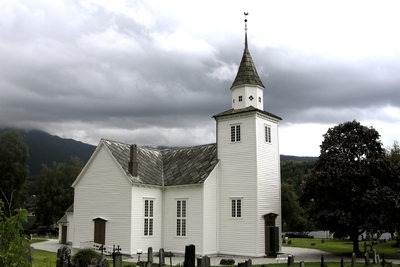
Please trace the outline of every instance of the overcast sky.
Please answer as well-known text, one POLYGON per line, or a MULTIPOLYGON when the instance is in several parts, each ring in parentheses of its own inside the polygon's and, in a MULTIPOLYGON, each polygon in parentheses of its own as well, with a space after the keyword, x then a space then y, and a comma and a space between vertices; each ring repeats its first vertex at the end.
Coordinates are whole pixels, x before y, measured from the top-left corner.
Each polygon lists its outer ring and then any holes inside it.
POLYGON ((244 43, 244 12, 248 12, 248 38, 250 52, 264 86, 264 110, 283 118, 280 127, 280 154, 303 156, 319 156, 319 147, 328 128, 347 121, 357 120, 366 126, 373 126, 380 134, 384 147, 392 146, 395 140, 400 140, 400 1, 294 1, 168 0, 133 1, 103 0, 68 0, 62 1, 0 0, 0 126, 45 130, 51 134, 96 145, 103 138, 143 145, 188 146, 215 142, 215 121, 211 116, 231 108, 231 86, 243 53, 244 43))

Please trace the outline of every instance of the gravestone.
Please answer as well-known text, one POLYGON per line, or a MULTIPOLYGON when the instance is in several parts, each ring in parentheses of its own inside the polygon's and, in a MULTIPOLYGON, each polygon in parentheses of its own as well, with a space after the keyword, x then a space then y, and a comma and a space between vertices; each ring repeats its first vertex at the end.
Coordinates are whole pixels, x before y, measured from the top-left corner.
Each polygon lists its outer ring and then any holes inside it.
POLYGON ((201 266, 199 267, 210 267, 210 258, 207 256, 203 256, 201 260, 201 266))
POLYGON ((184 267, 195 267, 195 245, 191 244, 185 247, 184 265, 184 267))
POLYGON ((305 265, 304 261, 301 261, 300 263, 300 267, 305 267, 305 265))
POLYGON ((325 267, 324 261, 324 257, 325 256, 321 255, 321 262, 320 266, 323 267, 325 267))
MULTIPOLYGON (((25 255, 25 259, 32 265, 34 250, 34 248, 28 245, 26 247, 25 255)), ((1 243, 0 245, 1 247, 1 243)))
POLYGON ((370 254, 366 253, 364 255, 365 262, 365 266, 370 266, 370 262, 369 255, 370 254))
POLYGON ((165 261, 164 250, 165 249, 161 248, 159 250, 159 267, 165 267, 165 261))
POLYGON ((70 267, 71 265, 70 261, 71 253, 71 249, 66 245, 64 245, 60 247, 57 252, 57 256, 56 267, 70 267))
POLYGON ((238 267, 251 267, 252 265, 252 260, 250 259, 244 262, 240 262, 238 263, 238 267))
POLYGON ((373 264, 376 264, 377 262, 377 254, 375 249, 373 249, 373 264))
POLYGON ((288 255, 287 267, 288 266, 293 267, 294 265, 294 255, 288 255))
POLYGON ((356 267, 356 254, 354 253, 352 253, 351 266, 352 267, 356 267))
POLYGON ((112 253, 113 259, 113 266, 116 267, 122 267, 122 254, 120 253, 121 249, 119 245, 118 245, 116 249, 114 244, 113 251, 113 255, 112 253))
POLYGON ((148 247, 148 259, 146 267, 152 267, 153 265, 153 252, 152 247, 148 247))

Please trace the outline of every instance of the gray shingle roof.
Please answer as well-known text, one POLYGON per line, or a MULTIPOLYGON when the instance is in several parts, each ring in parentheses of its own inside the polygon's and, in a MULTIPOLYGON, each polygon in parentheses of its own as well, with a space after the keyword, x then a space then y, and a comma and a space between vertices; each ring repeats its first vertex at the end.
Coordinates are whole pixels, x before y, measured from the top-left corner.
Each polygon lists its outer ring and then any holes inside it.
POLYGON ((213 116, 215 118, 219 117, 232 115, 241 113, 252 112, 259 112, 270 117, 280 120, 283 120, 280 117, 266 111, 261 110, 256 108, 252 106, 247 106, 249 107, 238 109, 233 109, 233 108, 220 113, 213 116))
POLYGON ((128 170, 128 165, 130 158, 130 144, 123 143, 104 139, 102 141, 110 151, 113 156, 132 181, 134 183, 161 186, 163 185, 168 186, 200 184, 204 183, 206 179, 217 164, 216 144, 212 144, 183 148, 162 150, 148 147, 137 147, 138 171, 138 177, 133 177, 128 170))
POLYGON ((247 41, 247 32, 245 35, 245 47, 244 51, 238 71, 235 79, 231 87, 231 89, 236 86, 249 84, 252 85, 257 85, 263 87, 261 88, 265 88, 258 74, 249 51, 247 41))

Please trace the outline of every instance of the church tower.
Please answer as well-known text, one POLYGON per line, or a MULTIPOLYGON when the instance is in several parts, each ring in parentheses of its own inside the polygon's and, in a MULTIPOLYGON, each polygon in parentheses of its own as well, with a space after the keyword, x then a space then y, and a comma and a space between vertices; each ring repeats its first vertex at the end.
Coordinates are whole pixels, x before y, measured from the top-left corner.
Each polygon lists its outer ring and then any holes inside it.
POLYGON ((246 19, 244 51, 236 77, 230 89, 232 97, 232 108, 214 116, 217 126, 217 155, 220 162, 218 176, 218 250, 220 254, 260 257, 280 251, 279 237, 281 233, 281 190, 279 144, 278 131, 281 118, 264 110, 263 92, 264 86, 258 74, 249 51, 247 36, 247 19, 246 19))

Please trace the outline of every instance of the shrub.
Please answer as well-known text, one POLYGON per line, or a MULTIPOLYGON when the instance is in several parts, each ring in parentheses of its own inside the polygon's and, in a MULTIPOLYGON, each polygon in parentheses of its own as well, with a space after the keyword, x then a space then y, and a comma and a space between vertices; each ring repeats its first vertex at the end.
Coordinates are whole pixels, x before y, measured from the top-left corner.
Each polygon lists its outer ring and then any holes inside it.
POLYGON ((86 248, 78 251, 74 256, 72 260, 74 266, 79 267, 85 267, 91 264, 92 259, 97 259, 99 262, 102 258, 101 254, 98 253, 92 249, 88 248, 86 248))

